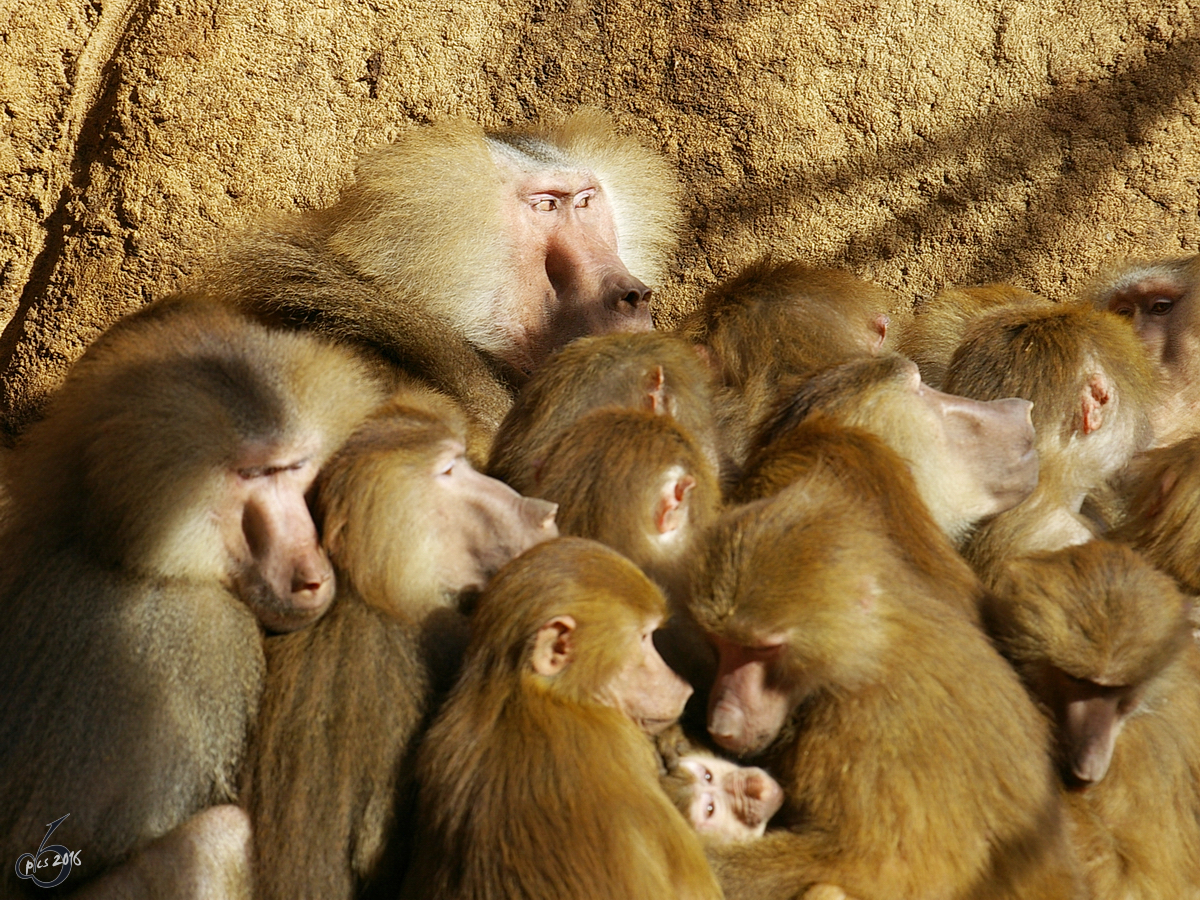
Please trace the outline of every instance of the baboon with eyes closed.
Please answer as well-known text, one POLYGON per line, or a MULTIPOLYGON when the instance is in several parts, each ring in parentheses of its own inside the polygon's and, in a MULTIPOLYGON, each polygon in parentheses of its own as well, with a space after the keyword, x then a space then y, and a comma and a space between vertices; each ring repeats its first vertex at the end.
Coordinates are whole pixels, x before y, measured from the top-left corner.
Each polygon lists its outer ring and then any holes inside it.
POLYGON ((1008 559, 1085 542, 1094 537, 1097 527, 1080 513, 1087 495, 1104 489, 1150 438, 1147 409, 1152 389, 1152 374, 1144 350, 1132 332, 1117 316, 1081 305, 1057 306, 1049 309, 1013 307, 980 316, 970 327, 950 363, 946 380, 947 391, 982 400, 1016 396, 1031 400, 1040 468, 1037 487, 1028 499, 982 526, 964 548, 964 554, 988 584, 1008 559))
POLYGON ((242 307, 268 319, 314 330, 368 349, 389 365, 426 381, 464 405, 471 424, 471 457, 480 464, 519 384, 555 349, 584 334, 650 329, 649 290, 639 278, 653 282, 663 277, 679 217, 676 181, 662 158, 617 132, 602 113, 584 110, 559 122, 492 132, 462 120, 412 128, 395 143, 367 155, 358 163, 355 181, 332 208, 266 224, 237 241, 208 277, 242 307))
POLYGON ((716 426, 713 417, 708 371, 692 347, 669 333, 603 335, 579 340, 555 354, 526 384, 497 433, 488 464, 488 472, 527 494, 537 489, 540 472, 550 450, 559 441, 563 431, 590 412, 607 407, 646 410, 675 419, 696 441, 714 468, 718 466, 716 426))
POLYGON ((630 562, 597 542, 568 537, 540 544, 504 567, 482 594, 472 618, 472 636, 461 678, 421 745, 418 763, 418 817, 413 860, 401 897, 446 899, 509 896, 545 898, 721 897, 694 832, 658 786, 655 752, 644 731, 661 731, 677 718, 691 689, 658 658, 651 636, 667 609, 662 593, 630 562))
POLYGON ((1200 432, 1200 306, 1200 254, 1189 257, 1156 261, 1133 260, 1115 264, 1100 273, 1083 295, 1098 308, 1106 309, 1129 320, 1145 347, 1157 374, 1157 390, 1150 411, 1154 447, 1167 446, 1200 432))
POLYGON ((467 625, 457 606, 464 593, 479 591, 498 567, 536 542, 556 536, 553 503, 522 497, 502 483, 475 472, 465 458, 465 421, 453 402, 423 390, 402 390, 357 430, 326 465, 317 481, 314 506, 340 585, 338 601, 323 620, 304 632, 267 639, 268 672, 257 734, 248 756, 242 799, 252 817, 259 898, 332 898, 395 894, 403 876, 411 812, 411 753, 439 686, 444 691, 463 648, 467 625))
POLYGON ((773 829, 760 839, 708 851, 728 898, 794 897, 815 883, 834 884, 852 896, 897 898, 1039 898, 1079 896, 1050 754, 1047 728, 1012 670, 968 619, 946 612, 927 576, 908 563, 872 509, 836 481, 817 473, 775 495, 728 511, 710 532, 709 551, 689 605, 721 656, 710 697, 709 732, 720 746, 741 756, 758 756, 784 787, 786 800, 773 829))
POLYGON ((1011 508, 1029 496, 1038 482, 1039 462, 1035 449, 1029 402, 1018 398, 989 398, 988 403, 937 391, 924 384, 914 363, 893 353, 878 357, 851 361, 825 370, 804 381, 768 418, 754 445, 756 453, 769 452, 775 438, 816 410, 845 425, 860 427, 875 433, 908 462, 922 498, 939 525, 953 542, 959 543, 982 521, 1011 508))
MULTIPOLYGON (((363 366, 344 351, 297 334, 273 333, 202 297, 179 297, 130 316, 101 337, 75 364, 46 414, 4 459, 3 567, 0 582, 7 625, 0 637, 0 653, 9 663, 0 675, 0 855, 8 861, 37 848, 48 823, 69 812, 54 840, 81 853, 81 872, 69 875, 68 888, 102 873, 144 846, 148 854, 96 881, 96 893, 135 894, 157 877, 174 883, 157 888, 170 896, 214 896, 218 883, 188 884, 191 852, 205 853, 222 842, 209 828, 237 828, 241 813, 228 806, 192 819, 205 808, 235 800, 234 781, 263 685, 262 630, 300 629, 321 615, 334 595, 333 575, 305 503, 305 493, 323 461, 379 399, 363 366), (180 856, 167 863, 147 844, 169 833, 181 836, 180 856)), ((217 861, 213 881, 223 883, 247 878, 217 861)), ((18 892, 11 863, 2 875, 8 896, 18 892)))
POLYGON ((1012 561, 1006 568, 984 613, 988 629, 1015 667, 1054 727, 1074 839, 1095 900, 1150 900, 1200 897, 1200 764, 1195 757, 1200 740, 1200 654, 1192 641, 1187 602, 1170 579, 1128 548, 1104 541, 1096 541, 1012 561))

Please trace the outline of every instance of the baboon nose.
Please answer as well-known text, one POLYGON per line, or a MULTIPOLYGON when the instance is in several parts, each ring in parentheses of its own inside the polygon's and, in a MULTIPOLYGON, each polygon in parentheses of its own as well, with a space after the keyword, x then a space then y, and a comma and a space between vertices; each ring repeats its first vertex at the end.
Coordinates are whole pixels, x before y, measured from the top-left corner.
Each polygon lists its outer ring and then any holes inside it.
POLYGON ((640 316, 646 306, 653 291, 633 276, 627 276, 610 289, 608 306, 614 311, 622 315, 630 317, 640 316))
POLYGON ((745 786, 745 791, 748 797, 757 800, 762 800, 765 792, 765 780, 756 772, 752 772, 747 775, 745 786))
POLYGON ((326 591, 333 579, 334 575, 332 567, 326 559, 321 557, 311 560, 307 560, 293 569, 291 582, 291 592, 294 598, 302 604, 304 598, 312 598, 317 601, 326 591))

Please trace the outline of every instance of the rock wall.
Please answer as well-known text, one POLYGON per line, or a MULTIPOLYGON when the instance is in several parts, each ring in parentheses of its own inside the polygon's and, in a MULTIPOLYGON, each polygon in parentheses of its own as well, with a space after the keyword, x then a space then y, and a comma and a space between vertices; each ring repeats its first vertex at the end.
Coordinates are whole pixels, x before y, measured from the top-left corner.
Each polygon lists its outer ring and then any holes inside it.
POLYGON ((588 104, 608 108, 622 127, 676 162, 684 182, 688 227, 670 282, 657 286, 656 318, 669 324, 708 286, 764 252, 849 268, 920 300, 945 284, 1007 280, 1058 299, 1068 296, 1108 257, 1174 254, 1200 250, 1200 0, 810 0, 804 3, 745 0, 95 0, 0 0, 0 427, 10 436, 26 422, 90 340, 115 318, 194 278, 222 238, 267 208, 304 208, 331 203, 360 153, 418 123, 462 115, 495 127, 588 104))

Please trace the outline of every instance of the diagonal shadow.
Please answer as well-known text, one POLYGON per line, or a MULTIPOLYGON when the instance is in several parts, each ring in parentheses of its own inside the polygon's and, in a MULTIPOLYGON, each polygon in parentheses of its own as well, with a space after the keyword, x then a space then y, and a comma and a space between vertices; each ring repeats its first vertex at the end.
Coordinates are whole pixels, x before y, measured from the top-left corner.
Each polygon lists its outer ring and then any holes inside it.
POLYGON ((895 214, 882 224, 848 235, 841 251, 833 254, 832 264, 855 265, 892 254, 897 243, 914 242, 922 233, 950 231, 955 216, 996 192, 998 188, 1058 158, 1057 175, 1038 183, 1026 217, 1016 217, 976 254, 963 279, 986 280, 998 271, 1015 272, 1031 261, 1039 236, 1083 209, 1116 162, 1146 143, 1168 109, 1200 83, 1200 38, 1188 38, 1166 47, 1149 51, 1141 62, 1127 67, 1106 81, 1063 87, 1020 110, 995 110, 931 140, 911 139, 878 153, 862 154, 830 164, 794 169, 770 185, 744 178, 721 189, 705 209, 691 211, 693 233, 705 233, 709 218, 733 217, 751 228, 757 219, 800 202, 808 202, 826 195, 853 192, 860 184, 905 173, 938 172, 970 151, 983 162, 936 190, 926 199, 895 214))

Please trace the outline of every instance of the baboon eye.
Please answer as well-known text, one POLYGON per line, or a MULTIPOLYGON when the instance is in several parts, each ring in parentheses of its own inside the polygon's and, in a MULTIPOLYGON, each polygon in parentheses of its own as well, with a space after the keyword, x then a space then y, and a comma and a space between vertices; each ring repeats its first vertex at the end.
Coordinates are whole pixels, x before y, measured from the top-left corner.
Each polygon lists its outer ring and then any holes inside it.
POLYGON ((557 201, 552 198, 544 198, 537 201, 534 208, 537 210, 546 212, 553 211, 557 208, 557 201))
POLYGON ((1148 311, 1150 315, 1159 316, 1167 315, 1173 309, 1174 301, 1164 297, 1158 297, 1151 303, 1148 311))
POLYGON ((714 815, 715 811, 715 805, 712 803, 708 803, 705 807, 705 818, 710 818, 714 815))
POLYGON ((1128 306, 1124 306, 1113 309, 1113 311, 1119 316, 1127 318, 1133 318, 1134 314, 1133 308, 1128 306))
POLYGON ((712 781, 712 774, 709 769, 705 768, 703 777, 705 781, 711 783, 712 781))
POLYGON ((577 208, 584 208, 588 207, 590 199, 590 195, 584 195, 577 200, 576 205, 577 208))

